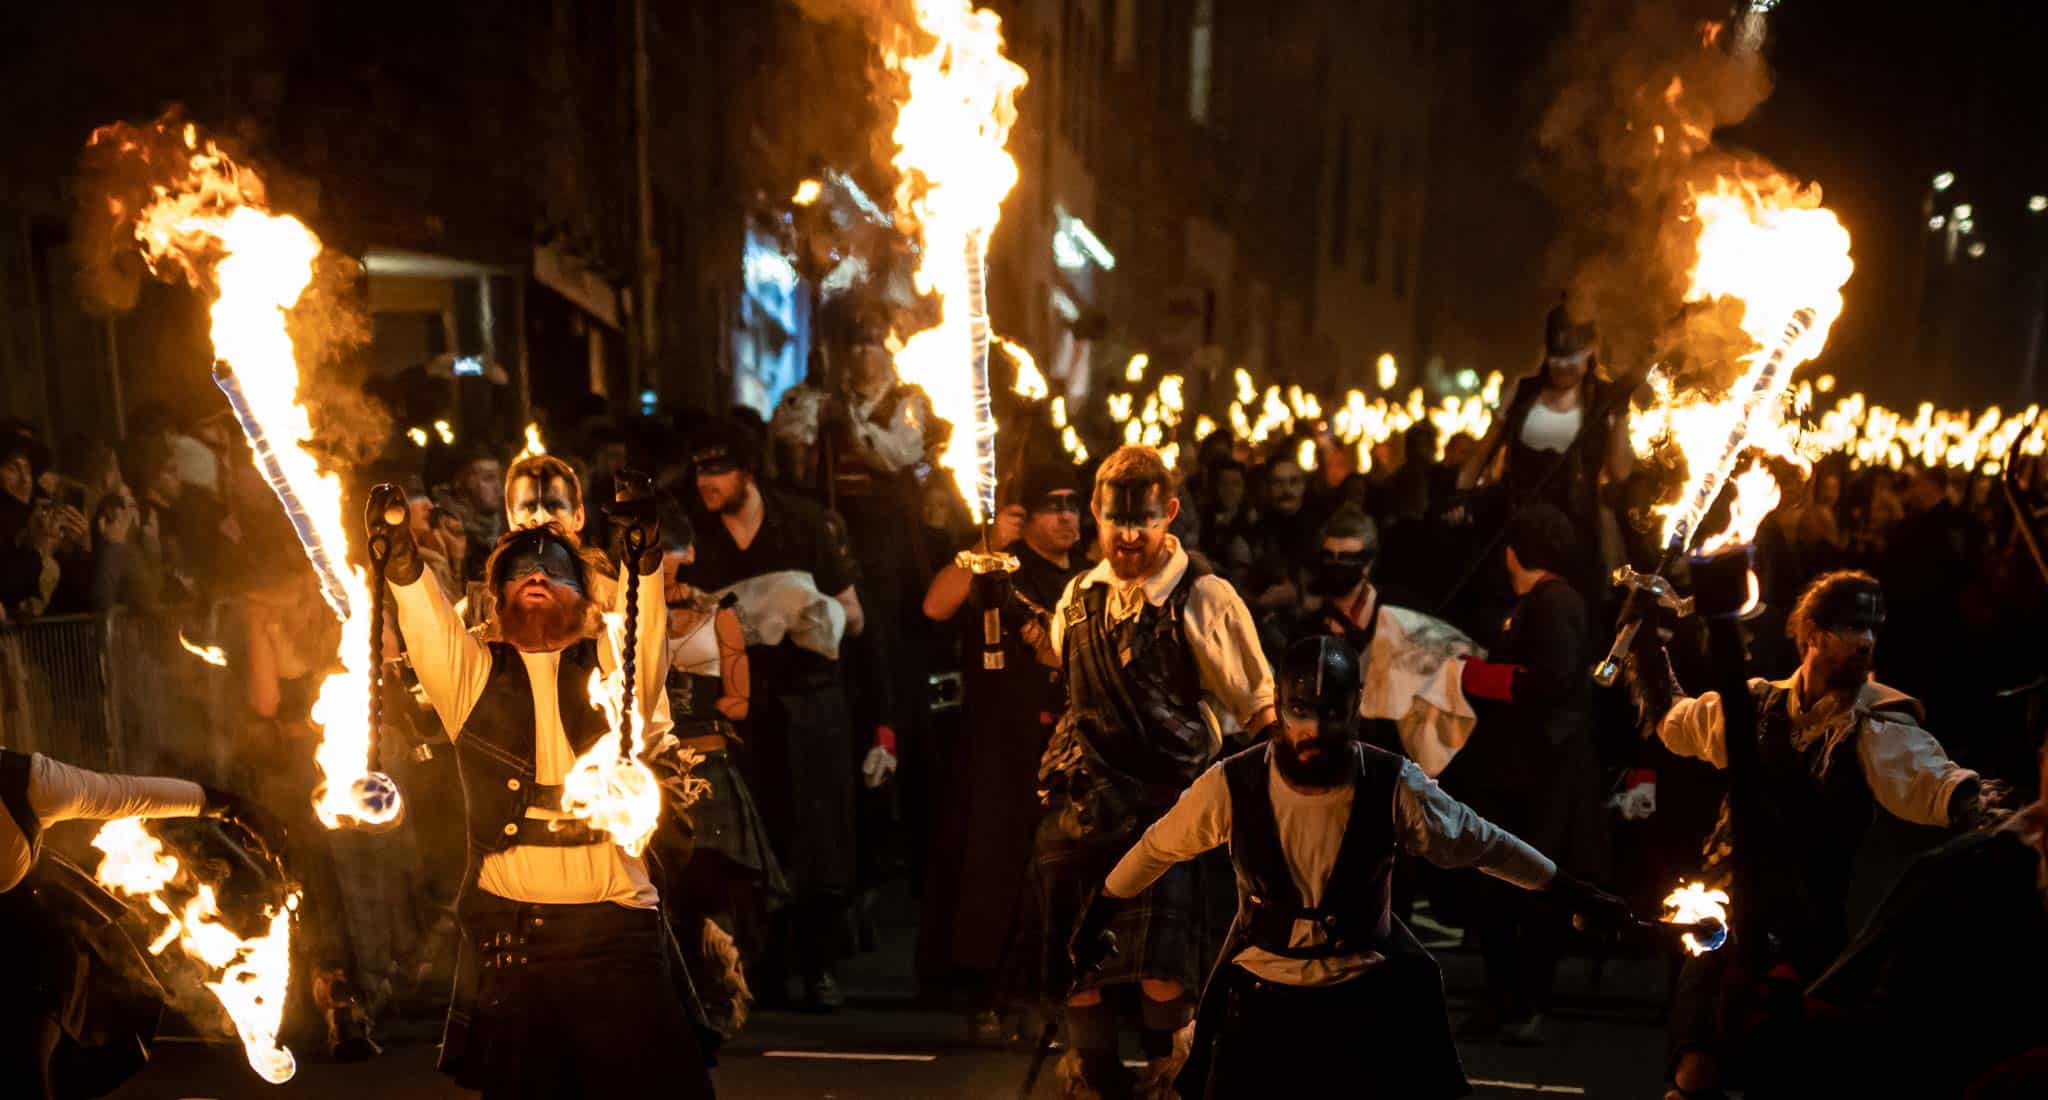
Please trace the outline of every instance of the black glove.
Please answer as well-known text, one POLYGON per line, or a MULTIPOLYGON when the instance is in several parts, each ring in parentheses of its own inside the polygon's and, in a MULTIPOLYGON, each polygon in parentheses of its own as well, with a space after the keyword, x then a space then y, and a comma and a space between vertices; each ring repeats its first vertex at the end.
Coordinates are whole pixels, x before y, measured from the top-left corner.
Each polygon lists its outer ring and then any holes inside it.
POLYGON ((659 572, 663 556, 657 505, 650 477, 638 471, 620 470, 615 475, 616 499, 603 507, 609 530, 609 548, 613 560, 624 565, 631 557, 636 575, 645 576, 659 572))
POLYGON ((1098 891, 1081 918, 1069 942, 1069 956, 1076 979, 1087 977, 1097 970, 1109 959, 1119 954, 1115 935, 1109 928, 1124 902, 1103 891, 1098 891))
POLYGON ((1545 890, 1545 895, 1563 908, 1574 914, 1574 925, 1584 931, 1602 935, 1613 936, 1631 928, 1637 923, 1626 902, 1560 869, 1545 890))
POLYGON ((1631 699, 1636 707, 1639 731, 1645 738, 1653 735, 1678 698, 1684 694, 1659 635, 1655 616, 1646 616, 1636 634, 1625 662, 1631 699))
POLYGON ((385 580, 402 587, 418 581, 424 569, 411 531, 409 506, 404 489, 389 483, 380 483, 370 490, 366 507, 367 546, 373 564, 381 558, 385 580))
POLYGON ((274 857, 281 856, 286 838, 286 829, 277 818, 253 802, 233 792, 202 785, 204 797, 200 816, 240 828, 250 835, 274 857))
POLYGON ((1697 613, 1708 618, 1729 618, 1738 616, 1749 601, 1749 576, 1752 569, 1752 549, 1746 545, 1703 558, 1694 558, 1689 561, 1694 603, 1697 613))

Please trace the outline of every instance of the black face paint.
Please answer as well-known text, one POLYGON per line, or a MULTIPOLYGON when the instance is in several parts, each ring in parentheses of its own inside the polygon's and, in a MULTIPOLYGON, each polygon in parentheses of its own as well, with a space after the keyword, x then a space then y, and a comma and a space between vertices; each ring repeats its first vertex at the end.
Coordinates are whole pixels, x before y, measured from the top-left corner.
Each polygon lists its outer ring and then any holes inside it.
POLYGON ((1047 494, 1028 509, 1033 514, 1055 513, 1070 514, 1078 514, 1081 510, 1081 504, 1077 493, 1069 490, 1047 494))
POLYGON ((1885 609, 1882 592, 1871 588, 1858 587, 1839 590, 1814 610, 1814 624, 1827 631, 1853 633, 1867 630, 1874 634, 1882 630, 1885 619, 1885 609))
POLYGON ((498 587, 518 582, 534 574, 544 575, 547 579, 579 593, 584 593, 582 565, 575 553, 568 545, 538 529, 533 529, 534 535, 522 535, 497 558, 493 586, 498 587))
POLYGON ((1155 482, 1113 481, 1101 487, 1103 519, 1110 524, 1130 530, 1151 530, 1163 528, 1167 521, 1165 494, 1155 482))
POLYGON ((1326 551, 1322 553, 1309 577, 1308 588, 1311 594, 1324 599, 1330 599, 1347 595, 1363 581, 1374 556, 1365 551, 1343 552, 1326 551))
POLYGON ((734 472, 742 466, 739 458, 730 447, 719 445, 705 448, 694 453, 692 457, 694 473, 699 476, 715 476, 734 472))

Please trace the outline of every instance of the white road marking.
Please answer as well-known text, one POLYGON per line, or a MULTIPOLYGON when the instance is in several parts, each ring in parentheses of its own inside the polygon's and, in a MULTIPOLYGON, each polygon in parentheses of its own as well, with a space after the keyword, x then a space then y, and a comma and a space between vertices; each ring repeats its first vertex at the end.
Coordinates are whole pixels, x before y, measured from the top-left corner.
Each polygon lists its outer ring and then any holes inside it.
POLYGON ((822 1060, 928 1063, 936 1060, 937 1055, 928 1054, 880 1053, 858 1052, 768 1050, 763 1053, 762 1057, 822 1060))
POLYGON ((1524 1082, 1470 1078, 1467 1082, 1476 1087, 1489 1087, 1544 1094, 1585 1095, 1587 1090, 1583 1087, 1564 1085, 1547 1085, 1524 1082))

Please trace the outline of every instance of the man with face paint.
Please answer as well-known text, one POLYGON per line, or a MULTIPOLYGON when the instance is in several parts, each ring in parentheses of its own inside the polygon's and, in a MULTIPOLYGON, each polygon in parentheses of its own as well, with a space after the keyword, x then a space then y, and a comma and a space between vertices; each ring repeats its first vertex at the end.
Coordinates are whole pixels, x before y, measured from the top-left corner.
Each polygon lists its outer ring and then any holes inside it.
POLYGON ((1238 914, 1202 998, 1191 1055, 1175 1083, 1181 1097, 1299 1096, 1321 1093, 1337 1082, 1347 1094, 1409 1098, 1453 1097, 1469 1093, 1449 1034, 1437 965, 1390 909, 1395 852, 1405 851, 1445 868, 1473 867, 1605 926, 1619 926, 1628 915, 1624 903, 1558 870, 1548 858, 1446 794, 1413 763, 1355 739, 1362 675, 1354 652, 1339 638, 1323 634, 1291 645, 1278 669, 1281 731, 1207 769, 1109 872, 1073 939, 1074 965, 1084 972, 1121 952, 1115 914, 1174 866, 1227 843, 1237 885, 1238 914))
MULTIPOLYGON (((453 743, 463 795, 469 861, 456 906, 463 937, 442 1051, 442 1069, 491 1100, 672 1091, 695 1097, 713 1094, 706 1066, 672 962, 648 860, 627 854, 608 836, 564 815, 562 779, 609 727, 587 694, 592 674, 616 668, 613 634, 600 628, 601 609, 588 595, 601 558, 556 524, 511 531, 497 543, 482 571, 495 605, 483 639, 466 629, 437 584, 425 579, 408 525, 385 522, 405 506, 402 489, 381 485, 372 491, 367 516, 372 536, 390 539, 386 576, 418 681, 453 743)), ((638 564, 634 695, 651 744, 673 741, 666 693, 666 618, 658 521, 645 509, 623 501, 607 512, 619 546, 626 529, 637 527, 647 547, 638 564)))
POLYGON ((555 523, 568 533, 580 537, 586 522, 581 484, 573 468, 553 455, 531 455, 514 463, 504 478, 504 503, 509 530, 520 530, 555 523))
POLYGON ((1785 626, 1800 652, 1801 665, 1787 680, 1743 679, 1745 661, 1738 617, 1747 599, 1748 553, 1729 553, 1693 566, 1696 608, 1707 622, 1714 671, 1724 690, 1683 698, 1651 630, 1634 655, 1634 687, 1665 748, 1730 771, 1730 791, 1706 851, 1709 877, 1734 883, 1730 948, 1688 960, 1675 993, 1670 1023, 1670 1071, 1676 1096, 1708 1095, 1747 1074, 1761 1088, 1798 1057, 1773 1054, 1768 1039, 1731 1033, 1730 1022, 1764 1006, 1759 991, 1774 984, 1793 987, 1818 978, 1848 942, 1846 906, 1856 855, 1877 808, 1913 824, 1945 827, 1976 822, 1982 813, 1978 774, 1956 764, 1923 726, 1919 702, 1871 679, 1872 661, 1884 617, 1883 591, 1873 577, 1849 571, 1824 574, 1807 585, 1785 626))
POLYGON ((978 579, 957 563, 940 570, 925 595, 923 613, 936 622, 956 621, 964 660, 960 730, 947 779, 926 890, 919 956, 970 999, 976 1037, 996 1039, 995 985, 1026 890, 1018 869, 1028 864, 1041 809, 1035 796, 1037 764, 1056 715, 1065 708, 1065 685, 1041 657, 1047 624, 1022 617, 1055 606, 1069 581, 1085 564, 1079 553, 1081 499, 1072 467, 1058 463, 1030 466, 1004 484, 991 544, 1018 559, 1018 570, 997 580, 990 574, 978 579), (1001 637, 1001 668, 986 668, 987 612, 997 612, 1001 637))
POLYGON ((1318 555, 1307 576, 1309 606, 1303 613, 1269 625, 1265 638, 1269 656, 1277 656, 1294 639, 1322 633, 1342 638, 1354 651, 1365 655, 1366 677, 1361 694, 1360 717, 1383 726, 1387 732, 1367 737, 1385 748, 1398 748, 1434 779, 1470 737, 1478 718, 1461 687, 1463 658, 1484 655, 1468 636, 1439 619, 1389 602, 1372 580, 1379 549, 1378 529, 1371 518, 1352 506, 1340 508, 1323 527, 1318 555))
POLYGON ((1169 870, 1143 900, 1117 914, 1117 931, 1128 949, 1115 962, 1090 975, 1071 974, 1063 945, 1109 866, 1214 758, 1223 741, 1219 715, 1247 732, 1276 729, 1272 679, 1249 611, 1228 582, 1208 572, 1167 530, 1180 511, 1169 468, 1150 447, 1126 446, 1106 458, 1097 472, 1091 509, 1100 526, 1102 562, 1069 583, 1049 621, 1048 646, 1066 675, 1068 702, 1039 765, 1040 788, 1047 808, 1035 838, 1033 864, 1043 935, 1041 989, 1054 998, 1067 990, 1065 1020, 1071 1045, 1060 1072, 1076 1089, 1120 1088, 1116 1015, 1103 993, 1136 986, 1142 1048, 1149 1060, 1139 1087, 1157 1096, 1179 1067, 1174 1035, 1188 1022, 1203 951, 1201 880, 1192 866, 1169 870))

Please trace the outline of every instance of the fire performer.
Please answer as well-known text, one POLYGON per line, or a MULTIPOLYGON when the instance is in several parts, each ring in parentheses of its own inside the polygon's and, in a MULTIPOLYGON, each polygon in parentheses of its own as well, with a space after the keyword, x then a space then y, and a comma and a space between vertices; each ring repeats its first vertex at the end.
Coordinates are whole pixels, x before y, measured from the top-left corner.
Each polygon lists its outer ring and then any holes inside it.
POLYGON ((1670 1069, 1675 1097, 1713 1096, 1731 1080, 1759 1089, 1787 1083, 1798 1070, 1799 991, 1833 961, 1847 941, 1846 906, 1855 856, 1876 807, 1913 824, 1943 826, 1975 822, 1984 811, 1977 774, 1954 763, 1922 723, 1919 702, 1871 679, 1872 657, 1884 616, 1883 592, 1873 577, 1857 572, 1829 572, 1809 584, 1786 620, 1801 655, 1801 666, 1785 681, 1747 678, 1737 614, 1749 600, 1747 552, 1730 552, 1694 563, 1695 606, 1707 621, 1712 666, 1721 690, 1684 698, 1653 631, 1641 631, 1632 658, 1634 691, 1666 748, 1729 771, 1729 792, 1707 852, 1709 869, 1733 878, 1734 917, 1729 949, 1690 959, 1680 977, 1670 1019, 1670 1069), (1753 1014, 1764 1022, 1746 1029, 1735 1024, 1753 1014))
POLYGON ((1268 734, 1277 729, 1271 673, 1258 644, 1253 618, 1232 586, 1192 558, 1167 529, 1180 511, 1169 469, 1155 449, 1128 445, 1109 456, 1097 471, 1091 508, 1101 528, 1102 562, 1068 584, 1050 618, 1048 643, 1067 679, 1068 704, 1043 754, 1038 777, 1048 809, 1035 837, 1033 865, 1045 935, 1041 988, 1054 997, 1066 990, 1065 1019, 1070 1048, 1061 1063, 1062 1077, 1081 1090, 1114 1091, 1126 1074, 1117 1054, 1118 1017, 1103 995, 1116 987, 1138 986, 1141 1045, 1149 1061, 1139 1085, 1150 1095, 1162 1095, 1186 1056, 1176 1037, 1192 1017, 1191 997, 1203 964, 1202 891, 1194 867, 1167 869, 1141 901, 1118 910, 1113 927, 1127 951, 1104 969, 1084 975, 1069 973, 1066 944, 1109 868, 1215 757, 1222 743, 1216 708, 1243 729, 1268 734))
POLYGON ((42 852, 43 832, 57 821, 206 817, 237 824, 274 851, 284 838, 273 821, 240 796, 180 779, 106 774, 68 765, 43 754, 0 749, 0 933, 23 966, 0 984, 0 1078, 33 1100, 105 1094, 143 1066, 163 992, 145 977, 150 971, 117 922, 126 907, 68 861, 42 852))
MULTIPOLYGON (((607 721, 589 698, 591 675, 620 661, 589 592, 599 557, 555 524, 511 532, 493 549, 483 572, 496 601, 487 642, 470 634, 435 583, 425 579, 408 527, 384 523, 400 490, 379 486, 368 505, 372 535, 390 540, 386 575, 419 681, 456 748, 467 822, 469 861, 456 909, 464 934, 440 1067, 489 1098, 611 1094, 660 1088, 694 1097, 713 1094, 705 1060, 685 1006, 686 979, 674 970, 647 861, 561 811, 561 784, 581 754, 607 733, 607 721)), ((627 528, 637 527, 647 549, 638 562, 634 697, 646 701, 648 743, 663 741, 671 726, 662 681, 667 662, 658 523, 649 509, 620 510, 607 515, 620 546, 627 528)))
POLYGON ((1041 656, 1046 623, 1033 620, 1002 630, 1000 660, 991 663, 982 656, 989 639, 988 613, 1015 618, 1054 606, 1083 563, 1076 560, 1081 502, 1073 467, 1055 463, 1029 466, 1003 487, 1009 503, 996 517, 989 543, 1018 561, 1018 571, 976 574, 957 562, 937 572, 924 598, 924 614, 938 622, 962 619, 963 670, 961 738, 953 753, 926 892, 920 956, 951 971, 947 976, 968 989, 976 1038, 1000 1036, 994 989, 1025 890, 1017 869, 1027 866, 1040 813, 1034 793, 1037 764, 1056 716, 1066 707, 1066 687, 1041 656))
MULTIPOLYGON (((1354 507, 1341 507, 1323 526, 1319 553, 1307 581, 1312 604, 1279 644, 1320 633, 1340 637, 1362 657, 1367 671, 1360 699, 1360 717, 1386 730, 1366 738, 1385 748, 1397 748, 1434 779, 1471 736, 1478 717, 1461 686, 1463 658, 1483 656, 1476 644, 1459 630, 1435 617, 1387 602, 1371 578, 1381 544, 1373 519, 1354 507)), ((1276 652, 1269 639, 1268 654, 1276 652)))
POLYGON ((1238 910, 1225 947, 1204 990, 1190 1058, 1174 1085, 1182 1097, 1296 1096, 1322 1092, 1334 1081, 1356 1094, 1410 1098, 1453 1097, 1469 1092, 1450 1036, 1438 966, 1390 909, 1395 852, 1405 851, 1447 868, 1472 867, 1583 915, 1595 926, 1619 929, 1631 922, 1624 903, 1559 870, 1548 858, 1444 792, 1413 762, 1356 740, 1362 674, 1355 653, 1337 637, 1302 639, 1289 648, 1278 673, 1282 732, 1207 769, 1112 869, 1074 937, 1074 966, 1083 973, 1118 950, 1112 929, 1118 911, 1176 865, 1226 843, 1236 873, 1238 910))

